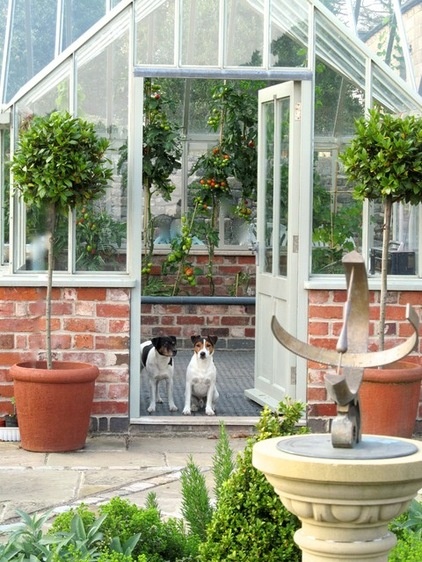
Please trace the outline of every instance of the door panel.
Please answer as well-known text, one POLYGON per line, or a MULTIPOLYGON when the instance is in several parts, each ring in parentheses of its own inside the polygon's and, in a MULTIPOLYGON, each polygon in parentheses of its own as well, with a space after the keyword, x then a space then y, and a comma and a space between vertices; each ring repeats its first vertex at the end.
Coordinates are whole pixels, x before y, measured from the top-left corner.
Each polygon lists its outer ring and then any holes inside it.
POLYGON ((261 90, 259 95, 258 142, 258 214, 257 235, 258 239, 257 262, 256 335, 255 360, 255 387, 246 391, 246 396, 259 403, 275 408, 286 395, 295 398, 296 357, 277 342, 271 331, 271 319, 274 314, 290 333, 296 334, 297 318, 298 254, 300 159, 300 83, 289 82, 261 90))

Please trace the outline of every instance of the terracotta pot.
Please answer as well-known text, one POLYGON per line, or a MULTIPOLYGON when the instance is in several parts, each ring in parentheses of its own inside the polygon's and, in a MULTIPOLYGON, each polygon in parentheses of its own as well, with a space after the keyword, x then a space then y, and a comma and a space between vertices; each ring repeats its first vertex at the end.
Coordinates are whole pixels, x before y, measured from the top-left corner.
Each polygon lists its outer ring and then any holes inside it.
POLYGON ((21 447, 29 451, 44 452, 61 452, 77 450, 84 447, 89 426, 94 393, 95 381, 99 374, 98 367, 89 364, 74 362, 53 362, 52 370, 47 370, 45 361, 19 363, 12 366, 10 372, 14 382, 14 394, 18 415, 21 438, 21 447))
POLYGON ((369 368, 365 369, 362 383, 359 391, 363 434, 385 435, 408 438, 412 438, 419 406, 422 375, 422 366, 410 362, 400 361, 381 368, 369 368))

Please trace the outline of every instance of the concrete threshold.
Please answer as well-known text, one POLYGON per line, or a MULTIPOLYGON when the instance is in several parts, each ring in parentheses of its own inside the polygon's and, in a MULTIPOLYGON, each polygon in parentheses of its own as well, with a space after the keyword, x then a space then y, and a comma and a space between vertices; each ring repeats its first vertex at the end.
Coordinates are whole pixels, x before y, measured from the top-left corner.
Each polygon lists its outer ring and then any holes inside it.
POLYGON ((162 434, 171 435, 176 438, 179 436, 185 436, 191 433, 198 437, 203 436, 210 438, 218 438, 221 423, 224 423, 226 429, 229 435, 233 437, 245 437, 254 433, 259 417, 244 417, 234 416, 230 417, 214 416, 207 417, 203 416, 178 417, 162 416, 147 416, 130 419, 129 436, 144 435, 150 434, 158 436, 162 434))

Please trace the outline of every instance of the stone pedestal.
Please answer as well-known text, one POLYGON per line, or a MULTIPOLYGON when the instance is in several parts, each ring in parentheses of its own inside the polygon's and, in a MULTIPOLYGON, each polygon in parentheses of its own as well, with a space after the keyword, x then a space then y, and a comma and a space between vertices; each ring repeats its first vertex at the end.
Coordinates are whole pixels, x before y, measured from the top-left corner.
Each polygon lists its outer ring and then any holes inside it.
POLYGON ((330 435, 303 435, 292 437, 275 438, 259 442, 253 447, 253 465, 264 473, 287 509, 298 516, 303 526, 295 533, 295 540, 302 551, 302 562, 344 561, 351 562, 387 562, 389 552, 396 542, 396 536, 387 530, 389 522, 404 511, 422 486, 422 443, 413 440, 372 436, 364 436, 358 449, 335 449, 330 446, 330 435), (329 458, 339 456, 345 458, 329 458))

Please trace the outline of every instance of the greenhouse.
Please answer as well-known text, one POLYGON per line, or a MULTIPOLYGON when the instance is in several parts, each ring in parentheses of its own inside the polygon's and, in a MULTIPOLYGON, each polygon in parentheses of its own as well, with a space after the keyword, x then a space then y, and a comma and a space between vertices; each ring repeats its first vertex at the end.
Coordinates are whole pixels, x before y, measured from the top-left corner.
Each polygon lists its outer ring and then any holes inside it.
MULTIPOLYGON (((43 357, 45 347, 41 303, 46 281, 49 218, 46 209, 23 204, 9 168, 21 131, 30 126, 34 117, 66 111, 93 124, 98 135, 106 138, 113 176, 104 196, 58 218, 55 240, 53 345, 57 359, 94 361, 100 369, 92 415, 97 430, 114 431, 145 422, 148 415, 140 406, 140 341, 169 332, 189 348, 191 333, 218 332, 221 346, 232 351, 236 346, 255 351, 255 373, 245 400, 273 406, 287 396, 309 403, 308 422, 321 429, 334 410, 324 391, 322 368, 288 352, 270 334, 273 314, 299 340, 334 348, 342 316, 341 302, 345 284, 342 256, 354 249, 364 255, 371 292, 380 289, 380 255, 383 219, 379 203, 355 200, 338 157, 355 134, 355 121, 375 106, 392 115, 421 115, 422 99, 418 90, 422 74, 422 3, 415 0, 85 0, 2 0, 0 26, 2 55, 0 132, 1 154, 0 302, 4 325, 0 334, 0 402, 11 394, 6 372, 13 362, 43 357)), ((422 271, 420 206, 399 203, 393 208, 389 286, 398 311, 389 333, 400 338, 406 301, 418 302, 422 271)))

